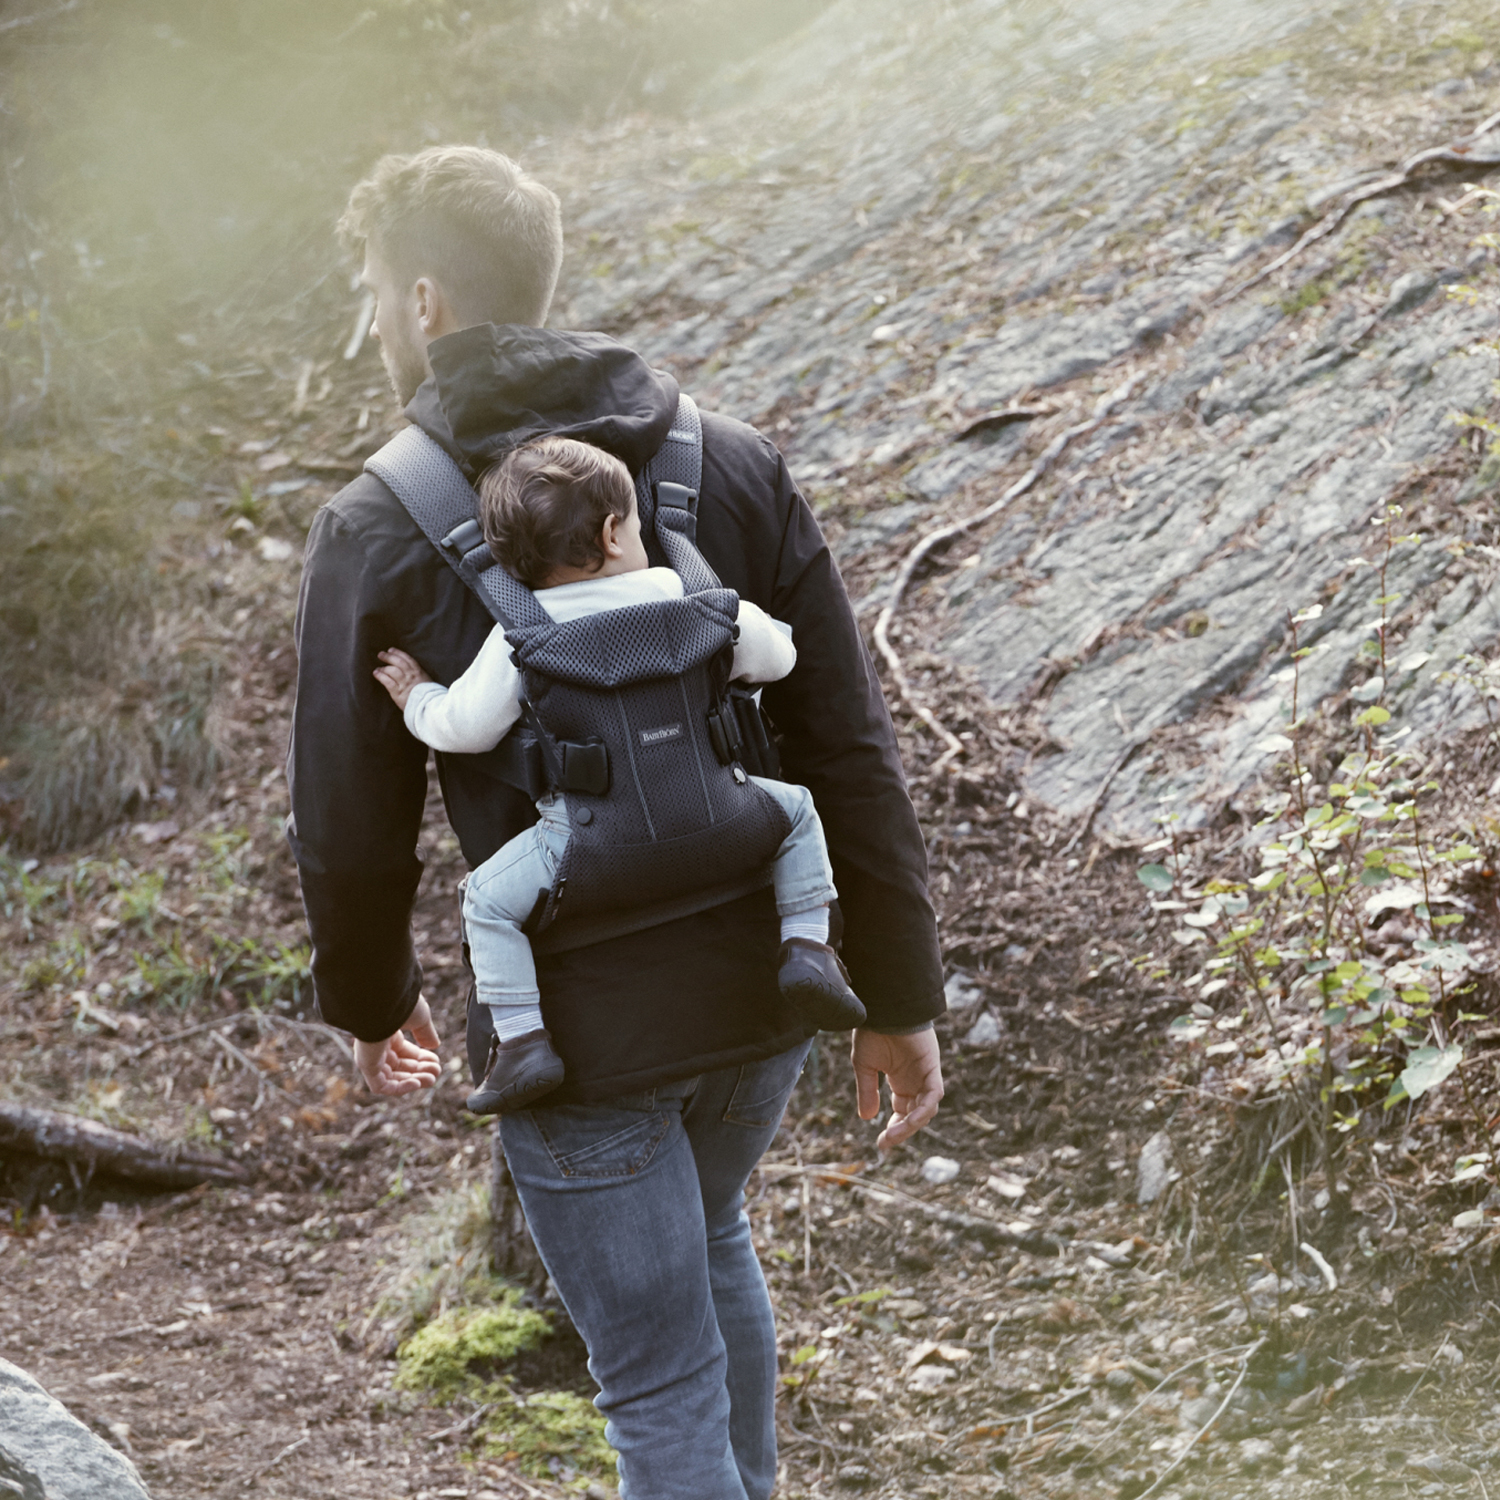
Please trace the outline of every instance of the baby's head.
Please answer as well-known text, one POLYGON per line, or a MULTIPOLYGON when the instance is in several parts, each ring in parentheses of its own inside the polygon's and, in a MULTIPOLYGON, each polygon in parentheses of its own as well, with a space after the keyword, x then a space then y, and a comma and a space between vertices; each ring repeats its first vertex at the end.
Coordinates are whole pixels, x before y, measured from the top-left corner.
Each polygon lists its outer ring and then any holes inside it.
POLYGON ((548 435, 515 449, 484 473, 479 482, 479 518, 486 541, 500 564, 531 589, 647 568, 649 564, 641 538, 633 481, 623 462, 603 450, 576 440, 548 435))

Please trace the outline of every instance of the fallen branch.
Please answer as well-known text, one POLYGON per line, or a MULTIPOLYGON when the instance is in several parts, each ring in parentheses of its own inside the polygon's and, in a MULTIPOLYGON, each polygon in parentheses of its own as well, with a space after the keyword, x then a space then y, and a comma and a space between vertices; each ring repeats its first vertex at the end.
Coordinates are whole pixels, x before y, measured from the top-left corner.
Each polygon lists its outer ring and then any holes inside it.
POLYGON ((1112 764, 1098 789, 1077 829, 1059 853, 1064 856, 1070 853, 1088 832, 1117 776, 1133 756, 1148 741, 1149 733, 1139 734, 1130 740, 1112 764))
POLYGON ((912 549, 898 573, 891 596, 877 618, 873 633, 875 645, 889 670, 899 697, 947 748, 932 769, 936 772, 945 768, 950 761, 964 754, 966 746, 918 701, 901 658, 890 642, 889 629, 921 564, 936 549, 993 518, 1037 484, 1071 443, 1096 431, 1119 405, 1132 394, 1141 377, 1134 375, 1099 401, 1089 419, 1063 431, 1046 447, 1027 473, 991 504, 975 514, 927 533, 912 549))
POLYGON ((89 1177, 96 1172, 162 1189, 186 1189, 206 1183, 240 1183, 250 1175, 244 1166, 214 1153, 146 1140, 77 1116, 0 1102, 0 1154, 25 1153, 46 1160, 60 1161, 83 1168, 89 1177))
POLYGON ((992 1247, 1006 1245, 1049 1256, 1062 1253, 1062 1242, 1030 1224, 1023 1230, 990 1218, 944 1208, 928 1202, 893 1185, 868 1183, 835 1166, 788 1166, 763 1164, 758 1170, 781 1178, 800 1177, 805 1183, 813 1179, 861 1192, 881 1203, 899 1203, 948 1228, 974 1236, 992 1247))
POLYGON ((1340 207, 1327 215, 1298 239, 1295 244, 1248 279, 1220 294, 1210 305, 1214 307, 1222 306, 1265 280, 1300 255, 1313 244, 1335 232, 1359 204, 1394 191, 1408 184, 1417 169, 1432 162, 1500 166, 1500 138, 1494 145, 1477 152, 1473 148, 1500 126, 1500 112, 1487 119, 1469 135, 1451 144, 1422 151, 1408 159, 1396 172, 1352 192, 1340 207))

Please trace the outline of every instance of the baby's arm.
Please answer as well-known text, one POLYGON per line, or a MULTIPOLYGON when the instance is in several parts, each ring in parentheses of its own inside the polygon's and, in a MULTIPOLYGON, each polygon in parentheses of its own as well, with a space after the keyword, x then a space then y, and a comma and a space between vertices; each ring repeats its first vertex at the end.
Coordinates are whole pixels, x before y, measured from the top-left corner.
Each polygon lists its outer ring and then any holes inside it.
POLYGON ((434 683, 404 652, 381 652, 382 662, 402 656, 422 675, 406 685, 404 704, 382 673, 394 671, 392 666, 377 669, 375 674, 401 706, 408 730, 431 748, 448 753, 478 754, 492 749, 520 717, 521 683, 501 627, 493 629, 470 666, 448 689, 434 683))
POLYGON ((750 601, 741 599, 737 618, 739 637, 735 646, 731 675, 731 679, 762 683, 778 681, 788 675, 796 663, 796 650, 790 638, 766 612, 750 601))

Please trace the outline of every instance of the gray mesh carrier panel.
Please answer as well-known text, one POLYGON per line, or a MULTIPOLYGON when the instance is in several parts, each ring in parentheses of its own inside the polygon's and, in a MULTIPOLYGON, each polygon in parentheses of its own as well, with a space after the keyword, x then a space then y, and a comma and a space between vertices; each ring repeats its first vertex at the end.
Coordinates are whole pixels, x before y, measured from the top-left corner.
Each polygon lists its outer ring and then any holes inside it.
POLYGON ((701 432, 696 409, 685 395, 671 434, 636 482, 644 533, 684 580, 685 595, 559 623, 552 621, 530 590, 503 571, 461 525, 475 514, 474 492, 447 453, 417 428, 404 430, 365 465, 391 488, 444 556, 503 626, 522 676, 534 729, 555 745, 601 743, 607 748, 611 782, 604 793, 564 792, 572 823, 571 837, 532 936, 538 952, 560 951, 649 926, 738 897, 770 882, 770 861, 791 827, 781 805, 714 755, 706 719, 723 697, 730 666, 739 596, 722 586, 693 543, 693 512, 681 506, 657 505, 655 485, 663 481, 696 491, 701 465, 701 432))

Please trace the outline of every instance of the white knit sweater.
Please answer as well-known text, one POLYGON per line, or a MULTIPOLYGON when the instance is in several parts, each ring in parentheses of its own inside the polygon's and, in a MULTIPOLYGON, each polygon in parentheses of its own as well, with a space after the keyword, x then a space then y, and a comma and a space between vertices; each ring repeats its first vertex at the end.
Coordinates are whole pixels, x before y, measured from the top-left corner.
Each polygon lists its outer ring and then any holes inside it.
MULTIPOLYGON (((480 753, 492 749, 520 717, 521 681, 502 628, 496 625, 469 667, 447 688, 435 683, 419 683, 409 695, 403 715, 410 733, 435 750, 452 753, 480 753)), ((564 622, 609 609, 622 608, 659 599, 684 597, 682 579, 670 568, 654 567, 540 590, 535 596, 554 621, 564 622)), ((741 599, 738 613, 739 639, 734 647, 732 679, 763 684, 784 678, 794 667, 797 656, 787 627, 775 621, 752 602, 741 599)))

